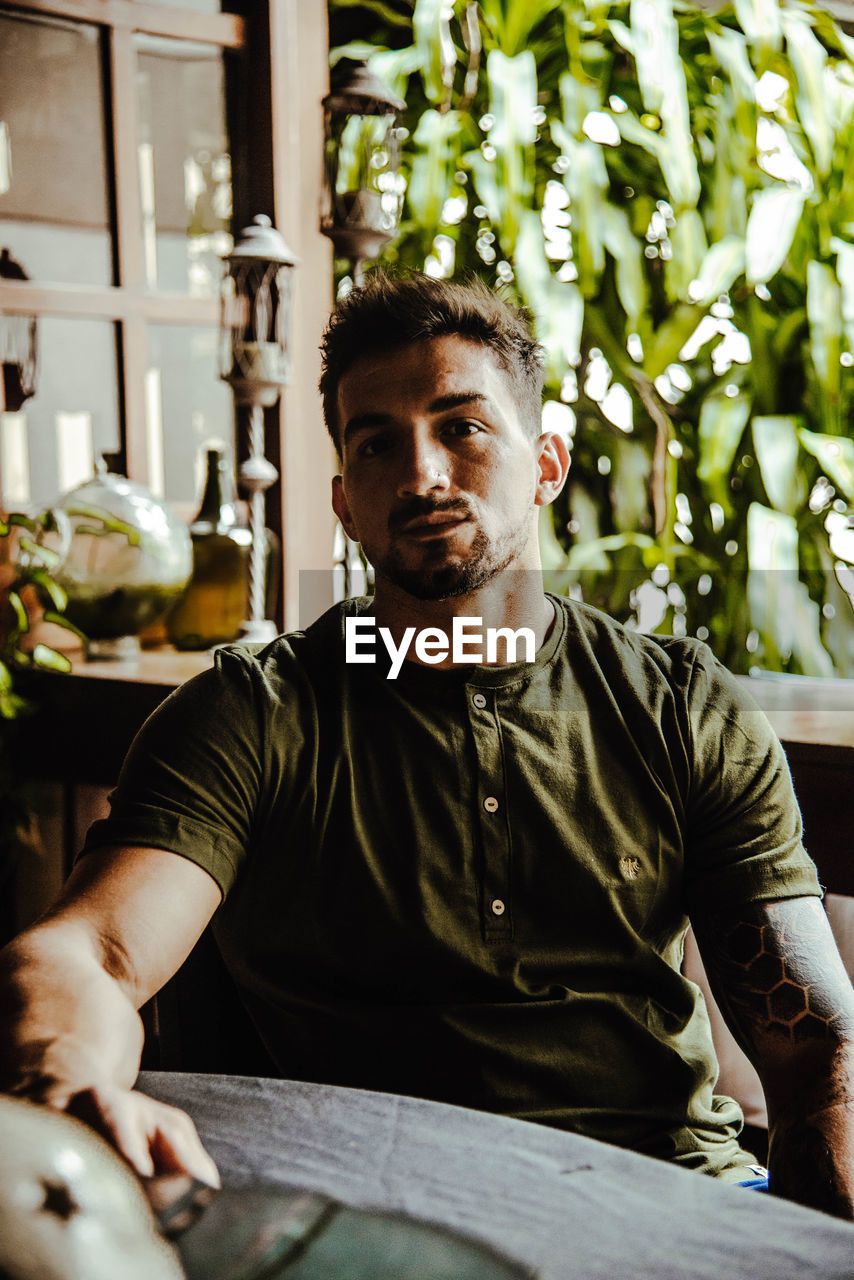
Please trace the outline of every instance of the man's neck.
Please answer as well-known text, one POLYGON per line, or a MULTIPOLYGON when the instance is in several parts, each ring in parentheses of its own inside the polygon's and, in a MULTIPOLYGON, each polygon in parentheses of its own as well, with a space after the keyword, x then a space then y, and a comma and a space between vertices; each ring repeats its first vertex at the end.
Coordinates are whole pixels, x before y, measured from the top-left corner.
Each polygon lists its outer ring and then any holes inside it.
POLYGON ((396 645, 408 640, 406 655, 408 660, 424 665, 414 642, 419 633, 431 628, 447 637, 448 656, 428 664, 440 669, 472 665, 479 651, 484 655, 478 665, 503 665, 524 659, 527 651, 524 634, 514 648, 501 631, 519 632, 524 629, 533 633, 533 653, 542 646, 554 622, 554 606, 544 594, 541 573, 531 570, 501 573, 475 592, 444 600, 420 600, 378 576, 373 611, 378 627, 387 627, 396 645), (453 637, 465 631, 461 661, 455 660, 453 637), (476 619, 464 626, 454 619, 476 619), (486 650, 494 644, 494 652, 489 657, 486 650), (483 638, 480 646, 476 641, 479 632, 483 638))

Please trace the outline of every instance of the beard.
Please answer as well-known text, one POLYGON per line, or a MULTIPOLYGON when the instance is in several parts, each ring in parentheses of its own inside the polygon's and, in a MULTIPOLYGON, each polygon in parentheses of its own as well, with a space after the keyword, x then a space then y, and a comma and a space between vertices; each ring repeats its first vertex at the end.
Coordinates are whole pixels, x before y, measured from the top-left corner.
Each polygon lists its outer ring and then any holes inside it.
MULTIPOLYGON (((478 528, 464 557, 457 558, 440 543, 433 549, 426 545, 422 550, 420 564, 413 565, 400 547, 393 546, 381 557, 373 558, 366 547, 366 553, 377 574, 415 598, 424 601, 439 601, 467 595, 479 589, 501 572, 509 568, 524 550, 529 538, 529 516, 517 525, 504 531, 500 537, 492 540, 483 529, 478 528)), ((458 510, 457 505, 431 504, 413 513, 418 514, 439 509, 458 510)))

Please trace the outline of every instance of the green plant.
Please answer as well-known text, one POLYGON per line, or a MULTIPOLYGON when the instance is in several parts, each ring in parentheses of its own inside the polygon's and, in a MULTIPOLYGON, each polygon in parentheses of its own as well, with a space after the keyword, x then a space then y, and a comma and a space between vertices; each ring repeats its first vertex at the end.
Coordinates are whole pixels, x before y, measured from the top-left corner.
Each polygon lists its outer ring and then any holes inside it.
POLYGON ((570 484, 541 527, 550 585, 577 593, 636 625, 706 638, 733 671, 762 668, 820 675, 854 675, 854 444, 848 428, 854 360, 854 43, 828 15, 804 3, 744 0, 713 14, 666 0, 453 0, 330 0, 332 30, 348 37, 332 57, 362 57, 408 101, 404 155, 407 195, 401 234, 384 259, 446 275, 474 270, 528 307, 547 354, 546 423, 564 429, 573 447, 570 484))
POLYGON ((20 675, 35 668, 67 671, 71 664, 66 655, 44 643, 27 644, 35 617, 57 624, 79 636, 79 631, 63 615, 67 599, 64 591, 51 576, 61 560, 61 553, 45 540, 58 533, 54 515, 48 511, 35 518, 19 512, 13 512, 0 520, 0 687, 0 857, 7 858, 22 825, 26 822, 34 800, 34 789, 23 781, 16 746, 15 721, 34 710, 31 700, 20 691, 20 675))

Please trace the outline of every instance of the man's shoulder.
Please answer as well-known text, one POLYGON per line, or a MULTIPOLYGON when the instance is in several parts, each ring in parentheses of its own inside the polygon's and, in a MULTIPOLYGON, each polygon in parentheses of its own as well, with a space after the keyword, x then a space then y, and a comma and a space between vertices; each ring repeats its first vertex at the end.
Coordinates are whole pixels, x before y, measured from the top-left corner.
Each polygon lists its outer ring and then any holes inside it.
POLYGON ((223 679, 248 679, 275 682, 313 677, 314 672, 328 675, 343 663, 344 626, 347 617, 363 613, 370 604, 368 598, 356 597, 334 604, 308 626, 280 634, 267 643, 235 643, 219 646, 214 655, 214 671, 223 679))
POLYGON ((759 706, 740 680, 723 665, 706 643, 696 638, 643 633, 628 627, 589 605, 565 599, 560 602, 567 615, 567 658, 577 672, 587 656, 590 673, 598 676, 626 712, 633 707, 660 718, 665 704, 674 709, 684 740, 693 742, 695 751, 706 752, 718 760, 723 750, 733 760, 757 760, 778 752, 777 738, 759 706))
POLYGON ((623 623, 593 605, 565 597, 553 596, 553 600, 565 615, 565 645, 568 659, 577 664, 585 656, 605 674, 615 679, 646 682, 657 675, 669 683, 689 687, 696 668, 728 674, 705 642, 696 638, 641 632, 628 623, 623 623))

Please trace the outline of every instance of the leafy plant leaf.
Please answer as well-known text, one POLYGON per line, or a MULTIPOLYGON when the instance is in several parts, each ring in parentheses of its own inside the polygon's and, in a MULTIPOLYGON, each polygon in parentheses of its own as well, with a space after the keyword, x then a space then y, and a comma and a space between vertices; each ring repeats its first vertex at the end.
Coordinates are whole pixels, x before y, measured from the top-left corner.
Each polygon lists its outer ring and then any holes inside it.
POLYGON ((33 653, 33 662, 40 668, 62 672, 70 671, 72 665, 70 659, 63 653, 43 643, 39 643, 34 646, 33 653))
POLYGON ((805 449, 816 458, 825 472, 850 503, 854 501, 854 441, 849 437, 842 437, 820 433, 801 427, 798 431, 798 438, 805 449))
POLYGON ((772 415, 754 416, 751 425, 754 445, 766 492, 776 510, 795 516, 802 496, 803 485, 800 481, 798 439, 797 429, 801 420, 795 416, 772 415))
POLYGON ((840 366, 843 333, 842 316, 842 292, 835 274, 827 263, 812 259, 807 266, 807 286, 806 305, 810 331, 810 353, 817 378, 820 397, 822 425, 834 432, 841 426, 839 410, 840 366))
POLYGON ((735 11, 741 26, 748 38, 761 52, 776 51, 780 47, 782 35, 779 0, 734 0, 735 11))
POLYGON ((703 399, 700 416, 698 436, 699 447, 698 478, 705 483, 725 510, 731 510, 731 492, 727 482, 734 458, 750 416, 751 398, 742 392, 730 397, 724 390, 717 390, 703 399))
POLYGON ((777 650, 777 657, 785 661, 794 656, 804 674, 828 677, 834 674, 832 662, 821 641, 819 609, 799 577, 798 534, 794 517, 767 508, 758 503, 752 503, 748 512, 748 597, 753 623, 766 643, 777 650))
POLYGON ((701 306, 707 306, 729 290, 737 278, 744 271, 746 262, 746 250, 744 238, 731 234, 712 244, 706 253, 695 281, 690 288, 690 298, 701 306))
POLYGON ((799 118, 810 143, 819 176, 825 177, 830 170, 833 151, 833 130, 828 113, 824 75, 827 59, 826 51, 813 32, 808 11, 781 7, 780 19, 785 36, 787 52, 795 74, 793 88, 799 118))
POLYGON ((748 283, 752 285, 768 281, 785 262, 803 210, 805 193, 797 188, 779 186, 766 188, 755 194, 747 223, 745 250, 745 266, 748 283))

